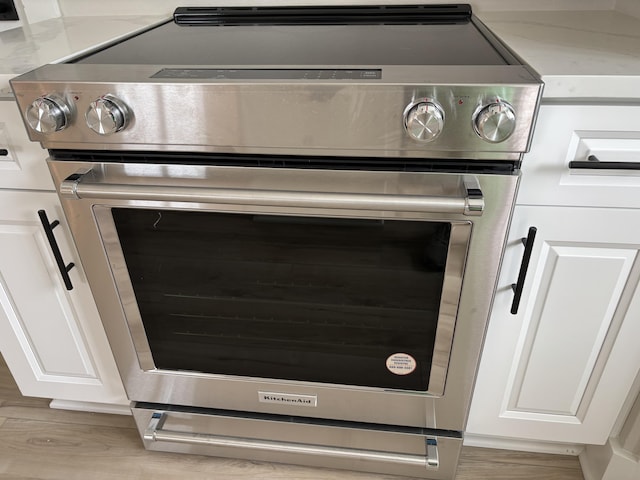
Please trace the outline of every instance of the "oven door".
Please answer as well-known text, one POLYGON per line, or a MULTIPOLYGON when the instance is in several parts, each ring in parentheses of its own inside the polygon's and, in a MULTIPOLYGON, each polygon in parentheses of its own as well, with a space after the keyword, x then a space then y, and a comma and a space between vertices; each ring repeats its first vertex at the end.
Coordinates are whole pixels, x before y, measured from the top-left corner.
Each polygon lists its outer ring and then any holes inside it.
MULTIPOLYGON (((363 421, 414 424, 441 428, 429 401, 442 398, 456 376, 450 376, 455 331, 468 328, 458 318, 471 240, 486 213, 479 177, 472 175, 241 168, 186 165, 100 164, 50 161, 60 193, 129 396, 134 401, 363 421)), ((493 283, 483 293, 491 297, 493 283)))
MULTIPOLYGON (((114 277, 126 318, 141 370, 147 371, 183 372, 413 391, 442 395, 471 227, 470 222, 414 221, 199 211, 170 208, 148 208, 95 205, 94 211, 110 264, 123 266, 114 277)), ((276 401, 265 393, 261 401, 276 401)))

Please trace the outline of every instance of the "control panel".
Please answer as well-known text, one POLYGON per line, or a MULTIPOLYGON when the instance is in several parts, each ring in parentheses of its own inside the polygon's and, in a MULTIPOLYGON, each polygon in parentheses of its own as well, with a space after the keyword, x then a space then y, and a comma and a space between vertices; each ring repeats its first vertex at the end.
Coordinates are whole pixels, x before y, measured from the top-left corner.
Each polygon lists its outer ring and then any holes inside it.
MULTIPOLYGON (((514 133, 516 125, 516 116, 514 108, 506 101, 497 97, 488 103, 480 103, 471 116, 468 124, 479 138, 490 143, 500 143, 505 141, 514 133)), ((438 138, 445 128, 445 112, 441 104, 433 98, 426 97, 413 101, 406 106, 403 115, 403 122, 405 131, 410 138, 418 142, 427 143, 432 142, 438 138)), ((464 103, 463 99, 459 99, 460 104, 464 103)))
MULTIPOLYGON (((434 142, 442 133, 446 124, 445 111, 442 106, 435 98, 423 97, 410 102, 405 108, 403 114, 403 124, 405 132, 412 140, 422 143, 434 142)), ((490 143, 502 143, 513 134, 516 124, 516 114, 514 108, 506 101, 496 97, 493 101, 478 105, 468 124, 479 138, 490 143)), ((60 94, 52 93, 39 97, 30 104, 26 111, 27 122, 34 131, 43 134, 51 134, 66 129, 74 121, 75 107, 60 94)), ((127 128, 132 117, 132 111, 126 103, 114 95, 106 94, 91 101, 84 115, 86 126, 98 135, 105 136, 119 132, 127 128)))
POLYGON ((50 149, 174 150, 178 151, 265 154, 317 155, 486 159, 516 158, 528 148, 539 92, 538 86, 516 85, 489 87, 485 85, 407 85, 368 83, 354 79, 336 80, 293 79, 288 83, 282 81, 226 78, 222 80, 172 79, 157 78, 145 83, 123 82, 118 84, 79 82, 22 83, 13 85, 31 139, 50 149))
MULTIPOLYGON (((36 132, 43 134, 50 134, 61 131, 69 127, 75 119, 75 108, 72 102, 68 101, 61 95, 53 93, 38 97, 27 108, 25 114, 28 125, 36 132)), ((128 125, 132 116, 130 110, 126 104, 113 95, 106 94, 91 102, 84 115, 86 126, 99 135, 110 135, 125 129, 128 125)))

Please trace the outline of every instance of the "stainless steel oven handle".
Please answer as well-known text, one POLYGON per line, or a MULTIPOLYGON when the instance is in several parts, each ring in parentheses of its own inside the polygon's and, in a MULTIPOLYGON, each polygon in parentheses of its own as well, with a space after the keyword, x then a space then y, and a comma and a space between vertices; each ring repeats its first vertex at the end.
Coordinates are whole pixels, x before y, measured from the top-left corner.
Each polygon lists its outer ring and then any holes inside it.
POLYGON ((398 212, 422 212, 471 215, 476 216, 482 214, 484 207, 484 198, 477 182, 473 177, 465 177, 464 183, 467 195, 459 198, 450 197, 392 194, 367 194, 324 192, 304 192, 280 190, 243 189, 148 185, 123 185, 93 182, 81 175, 75 174, 63 181, 60 187, 60 193, 64 198, 157 201, 200 203, 216 203, 267 206, 311 208, 369 210, 392 210, 398 212))
POLYGON ((392 463, 422 467, 429 469, 437 469, 439 464, 436 438, 427 437, 426 446, 426 455, 417 455, 348 448, 343 448, 279 441, 254 439, 188 432, 179 432, 162 429, 167 416, 165 412, 155 412, 152 416, 150 422, 143 435, 144 441, 161 442, 166 442, 217 447, 224 447, 249 450, 257 450, 283 453, 302 454, 320 456, 327 456, 392 463))

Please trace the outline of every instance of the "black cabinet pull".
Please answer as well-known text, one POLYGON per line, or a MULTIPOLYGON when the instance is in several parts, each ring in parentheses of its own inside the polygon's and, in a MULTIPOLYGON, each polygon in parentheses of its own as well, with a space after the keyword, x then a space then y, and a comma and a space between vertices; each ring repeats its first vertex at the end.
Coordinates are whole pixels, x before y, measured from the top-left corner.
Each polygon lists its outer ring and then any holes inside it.
POLYGON ((39 210, 38 213, 40 219, 58 267, 66 288, 69 291, 73 289, 73 286, 68 272, 76 265, 72 262, 66 265, 65 264, 53 232, 53 229, 61 223, 57 219, 51 223, 49 221, 45 210, 39 210))
POLYGON ((526 277, 530 261, 534 243, 537 231, 537 227, 530 227, 526 238, 522 238, 521 240, 525 247, 518 277, 517 283, 511 285, 514 292, 514 296, 511 308, 510 313, 515 315, 518 311, 526 277))
POLYGON ((8 156, 8 152, 9 153, 7 149, 0 149, 0 156, 8 156))
POLYGON ((594 155, 589 155, 586 161, 573 161, 569 162, 569 169, 590 169, 594 170, 603 169, 614 170, 612 169, 635 170, 640 170, 640 162, 605 162, 601 161, 594 155))

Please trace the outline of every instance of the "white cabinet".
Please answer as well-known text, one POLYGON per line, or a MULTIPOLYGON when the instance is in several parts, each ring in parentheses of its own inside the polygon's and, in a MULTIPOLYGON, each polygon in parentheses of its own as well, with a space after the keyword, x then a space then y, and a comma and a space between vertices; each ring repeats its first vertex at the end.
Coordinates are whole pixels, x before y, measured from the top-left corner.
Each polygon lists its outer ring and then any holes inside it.
POLYGON ((17 104, 12 98, 5 100, 0 100, 0 188, 42 190, 55 190, 45 161, 48 155, 46 150, 42 149, 38 143, 31 142, 27 137, 17 104))
POLYGON ((640 162, 640 106, 542 105, 531 151, 523 160, 522 178, 482 356, 466 432, 477 435, 511 439, 580 444, 601 444, 607 441, 640 373, 640 255, 640 170, 635 169, 640 162), (510 313, 524 249, 522 240, 532 225, 538 229, 517 315, 510 313), (572 162, 610 162, 603 166, 616 168, 570 168, 572 162))
POLYGON ((640 208, 640 147, 640 106, 582 105, 543 105, 538 117, 534 139, 530 153, 525 156, 522 167, 522 180, 517 200, 518 205, 555 205, 640 208), (611 164, 618 168, 570 168, 571 161, 589 163, 590 156, 600 162, 592 161, 594 167, 606 167, 611 164))
POLYGON ((515 211, 479 372, 467 429, 468 433, 544 441, 599 444, 606 441, 640 369, 640 296, 639 290, 640 210, 561 207, 540 207, 518 206, 515 211), (521 301, 517 315, 510 314, 513 297, 512 284, 517 280, 524 248, 521 241, 531 225, 538 228, 521 301))
POLYGON ((92 294, 82 272, 46 163, 47 151, 28 139, 15 101, 4 99, 0 101, 0 350, 23 395, 52 398, 59 402, 92 402, 94 406, 77 404, 78 408, 118 411, 128 402, 97 312, 92 294), (69 272, 74 289, 67 291, 37 212, 41 208, 46 211, 50 221, 59 220, 60 224, 53 231, 66 264, 73 262, 76 266, 69 272), (114 407, 98 406, 94 404, 108 404, 114 407))
POLYGON ((38 396, 65 400, 117 404, 124 405, 128 403, 118 374, 89 288, 77 259, 56 194, 52 192, 26 192, 5 190, 0 192, 0 316, 0 349, 22 393, 28 396, 38 396), (61 277, 48 241, 37 213, 39 209, 44 209, 52 221, 59 219, 60 223, 53 231, 65 262, 77 263, 69 273, 74 288, 68 292, 61 277))

